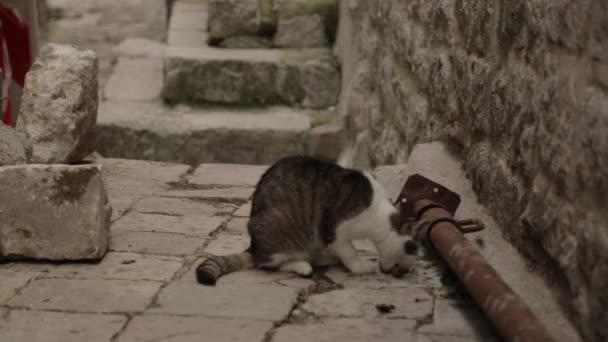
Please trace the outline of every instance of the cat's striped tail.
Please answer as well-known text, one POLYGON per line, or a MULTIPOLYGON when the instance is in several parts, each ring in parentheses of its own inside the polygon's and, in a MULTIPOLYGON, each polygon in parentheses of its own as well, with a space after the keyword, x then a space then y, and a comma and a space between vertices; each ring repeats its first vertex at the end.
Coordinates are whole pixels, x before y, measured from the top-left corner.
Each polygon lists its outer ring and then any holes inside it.
POLYGON ((196 275, 198 283, 206 285, 215 285, 218 279, 222 276, 229 273, 240 270, 252 269, 254 267, 252 255, 250 253, 244 252, 244 253, 225 256, 214 256, 207 259, 196 268, 196 275))

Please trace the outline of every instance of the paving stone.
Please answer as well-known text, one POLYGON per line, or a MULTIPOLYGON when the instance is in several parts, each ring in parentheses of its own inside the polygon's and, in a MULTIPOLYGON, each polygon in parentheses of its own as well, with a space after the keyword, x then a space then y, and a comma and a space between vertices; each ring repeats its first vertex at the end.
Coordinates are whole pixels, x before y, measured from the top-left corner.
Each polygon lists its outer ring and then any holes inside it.
POLYGON ((312 295, 302 307, 306 311, 322 317, 339 317, 362 318, 376 319, 377 318, 396 318, 419 319, 431 314, 433 306, 432 297, 426 292, 417 288, 398 289, 394 288, 388 288, 376 290, 368 289, 350 289, 346 288, 321 294, 312 295), (390 313, 384 314, 380 313, 376 308, 376 304, 391 304, 395 306, 395 310, 390 313))
POLYGON ((214 164, 204 164, 199 166, 188 180, 189 184, 214 185, 250 186, 255 186, 263 174, 268 168, 268 166, 248 165, 214 164))
POLYGON ((121 200, 124 196, 135 197, 140 197, 171 189, 167 183, 180 181, 180 176, 186 174, 190 167, 188 165, 138 160, 103 158, 101 162, 104 167, 111 200, 121 200))
POLYGON ((251 208, 251 202, 248 202, 240 207, 233 215, 235 217, 248 217, 250 216, 251 208))
POLYGON ((153 315, 136 316, 121 336, 119 342, 127 342, 167 341, 176 342, 203 341, 226 342, 263 342, 266 332, 272 328, 272 322, 268 322, 252 320, 224 319, 197 317, 184 317, 153 315))
POLYGON ((117 62, 109 79, 104 89, 104 97, 108 99, 119 100, 142 101, 147 101, 159 99, 163 86, 163 58, 136 58, 120 57, 117 62))
POLYGON ((291 273, 281 272, 264 271, 255 269, 257 270, 249 270, 234 272, 224 276, 219 279, 217 287, 223 284, 260 284, 273 283, 278 280, 282 280, 295 276, 291 273))
POLYGON ((446 335, 485 336, 492 335, 493 331, 490 324, 476 306, 472 302, 462 303, 441 299, 437 299, 435 303, 433 319, 433 323, 421 326, 418 330, 421 333, 425 333, 446 335))
POLYGON ((9 266, 4 264, 0 264, 0 305, 4 305, 15 295, 17 291, 23 287, 31 280, 40 273, 33 271, 26 271, 16 270, 9 266))
POLYGON ((103 178, 102 167, 98 165, 31 165, 24 165, 0 167, 0 258, 27 258, 57 260, 99 259, 106 253, 109 239, 110 223, 112 209, 109 203, 103 178))
POLYGON ((328 40, 326 36, 326 29, 324 23, 324 19, 321 15, 315 14, 309 15, 301 15, 290 17, 279 17, 278 21, 277 30, 274 36, 273 42, 278 47, 288 48, 305 47, 320 47, 328 45, 328 40))
POLYGON ((236 210, 237 206, 226 203, 211 204, 211 201, 204 201, 186 198, 154 197, 143 199, 137 202, 133 208, 133 212, 152 214, 161 214, 173 216, 204 217, 209 217, 218 214, 227 214, 236 210))
POLYGON ((113 48, 113 55, 120 57, 161 58, 165 56, 166 44, 155 40, 144 38, 134 38, 130 37, 123 40, 120 44, 113 48))
POLYGON ((113 223, 120 218, 125 215, 125 213, 129 211, 137 200, 141 199, 141 197, 129 196, 127 197, 120 197, 110 198, 110 203, 112 207, 112 215, 111 220, 113 223))
POLYGON ((109 315, 77 314, 67 313, 12 310, 0 320, 0 336, 2 341, 29 342, 78 342, 82 341, 99 342, 108 342, 114 334, 118 333, 126 322, 127 318, 121 315, 109 315))
POLYGON ((219 188, 186 190, 171 190, 160 194, 164 197, 173 197, 196 198, 203 198, 222 199, 234 203, 248 200, 253 194, 255 188, 251 187, 217 187, 219 188))
POLYGON ((342 283, 345 288, 366 288, 371 289, 394 288, 410 288, 417 285, 417 281, 418 277, 414 274, 407 274, 400 278, 394 278, 393 276, 384 274, 380 272, 374 274, 364 275, 356 275, 350 274, 348 278, 342 283))
POLYGON ((502 340, 497 337, 489 336, 479 337, 481 336, 467 336, 451 335, 429 334, 422 335, 418 335, 416 342, 498 342, 502 340))
POLYGON ((194 254, 198 248, 202 247, 207 239, 170 233, 155 233, 145 232, 123 231, 113 231, 110 250, 117 252, 127 252, 147 254, 177 256, 181 256, 194 254))
POLYGON ((303 290, 307 293, 312 293, 317 287, 317 283, 311 279, 296 276, 296 277, 278 280, 279 284, 289 287, 303 290))
POLYGON ((146 280, 157 281, 166 281, 170 280, 183 264, 183 260, 179 258, 164 256, 163 257, 130 253, 125 253, 109 252, 99 264, 69 264, 59 265, 44 275, 44 277, 61 278, 98 279, 146 280))
POLYGON ((100 104, 97 132, 99 154, 109 157, 155 160, 177 162, 198 165, 202 163, 214 163, 269 164, 282 157, 305 152, 311 118, 304 111, 288 107, 240 108, 190 108, 185 106, 167 107, 154 102, 149 103, 142 101, 105 101, 100 104))
POLYGON ((250 243, 250 237, 247 235, 231 235, 219 234, 216 239, 211 242, 204 250, 205 253, 218 256, 222 256, 226 255, 242 253, 249 247, 250 243))
POLYGON ((418 341, 417 337, 412 331, 415 325, 415 321, 411 320, 373 320, 351 319, 341 319, 337 320, 326 320, 320 323, 313 324, 299 325, 290 324, 279 327, 272 338, 272 342, 289 342, 312 341, 326 342, 343 341, 359 342, 376 341, 412 342, 418 341))
POLYGON ((162 290, 158 298, 159 307, 150 310, 151 313, 182 315, 192 315, 212 317, 234 318, 278 321, 286 318, 293 306, 297 301, 299 291, 279 285, 263 284, 248 284, 244 286, 240 284, 224 284, 216 286, 205 286, 191 282, 174 282, 162 290))
POLYGON ((237 217, 233 217, 227 224, 226 229, 231 233, 244 234, 248 234, 248 230, 247 226, 249 221, 249 218, 237 217))
POLYGON ((13 128, 2 123, 0 123, 0 166, 22 164, 26 164, 30 161, 32 153, 32 146, 30 142, 22 136, 13 128))
POLYGON ((339 66, 330 50, 325 48, 280 50, 276 49, 230 49, 210 47, 170 46, 166 52, 164 98, 172 103, 189 102, 199 102, 229 104, 282 104, 293 105, 300 104, 306 108, 318 109, 331 107, 337 104, 341 82, 339 66))
POLYGON ((27 285, 17 296, 10 300, 8 305, 12 307, 22 307, 37 310, 58 310, 78 312, 100 313, 129 312, 141 311, 145 309, 161 286, 161 282, 93 279, 95 280, 65 279, 38 279, 27 285))
POLYGON ((151 214, 144 214, 132 212, 126 215, 112 225, 112 231, 127 231, 169 233, 175 233, 183 235, 208 238, 212 232, 219 228, 227 218, 218 216, 216 217, 203 217, 205 216, 186 217, 151 214))

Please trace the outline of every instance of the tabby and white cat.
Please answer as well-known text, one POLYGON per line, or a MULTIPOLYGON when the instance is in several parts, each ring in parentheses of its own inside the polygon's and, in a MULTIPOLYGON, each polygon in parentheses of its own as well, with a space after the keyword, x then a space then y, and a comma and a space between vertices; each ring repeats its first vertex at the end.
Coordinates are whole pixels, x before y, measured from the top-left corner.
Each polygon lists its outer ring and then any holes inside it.
POLYGON ((250 247, 241 254, 211 257, 197 267, 196 274, 199 283, 214 285, 219 277, 233 271, 254 268, 293 272, 303 276, 310 276, 314 267, 341 263, 353 273, 371 273, 377 269, 377 263, 358 257, 352 240, 370 239, 378 250, 380 271, 398 276, 403 275, 413 264, 419 247, 410 237, 397 234, 400 218, 398 209, 391 203, 381 185, 370 174, 300 155, 280 160, 266 171, 258 183, 254 193, 248 231, 251 237, 250 247))

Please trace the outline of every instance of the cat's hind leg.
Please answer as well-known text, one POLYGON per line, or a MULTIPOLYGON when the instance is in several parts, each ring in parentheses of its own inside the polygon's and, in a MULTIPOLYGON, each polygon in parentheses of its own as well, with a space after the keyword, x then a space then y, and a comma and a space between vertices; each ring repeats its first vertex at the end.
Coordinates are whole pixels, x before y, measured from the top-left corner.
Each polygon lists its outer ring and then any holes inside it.
POLYGON ((311 275, 313 271, 311 264, 307 261, 303 260, 294 260, 283 263, 280 267, 280 271, 285 272, 292 272, 302 276, 307 277, 311 275))

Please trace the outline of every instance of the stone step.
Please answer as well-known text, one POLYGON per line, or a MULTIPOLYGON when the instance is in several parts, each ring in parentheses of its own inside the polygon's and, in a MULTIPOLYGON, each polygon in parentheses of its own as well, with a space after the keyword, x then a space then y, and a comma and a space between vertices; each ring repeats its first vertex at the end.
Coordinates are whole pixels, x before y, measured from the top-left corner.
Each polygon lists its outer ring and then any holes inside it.
POLYGON ((194 165, 202 163, 228 163, 269 164, 284 156, 295 154, 309 154, 332 158, 336 158, 341 146, 340 131, 335 125, 327 124, 311 128, 316 119, 314 113, 283 107, 275 107, 252 109, 238 109, 216 108, 196 109, 185 106, 168 107, 159 102, 129 101, 110 100, 100 103, 98 116, 97 139, 97 151, 105 157, 136 159, 176 162, 194 165))
POLYGON ((337 104, 341 84, 339 66, 330 49, 323 48, 315 49, 228 49, 203 46, 171 45, 166 49, 165 64, 165 82, 163 92, 164 99, 171 103, 197 102, 227 104, 277 104, 300 105, 306 108, 327 108, 337 104))

